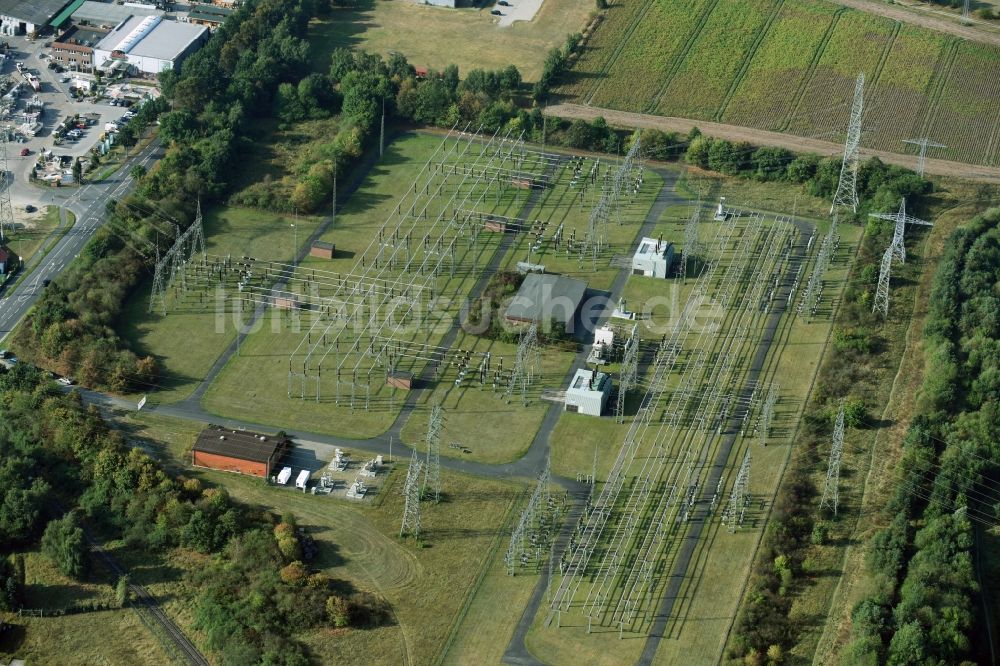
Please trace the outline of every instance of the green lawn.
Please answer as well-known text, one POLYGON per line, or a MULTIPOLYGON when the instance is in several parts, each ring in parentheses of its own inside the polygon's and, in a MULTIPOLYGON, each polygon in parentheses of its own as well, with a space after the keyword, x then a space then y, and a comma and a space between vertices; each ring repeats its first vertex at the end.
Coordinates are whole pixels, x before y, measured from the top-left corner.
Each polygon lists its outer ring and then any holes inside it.
POLYGON ((494 17, 489 14, 492 5, 483 5, 479 8, 446 9, 402 0, 360 0, 355 8, 335 9, 327 18, 314 21, 311 32, 313 69, 324 72, 329 69, 330 53, 336 47, 351 47, 385 55, 399 51, 415 66, 441 69, 450 64, 457 64, 463 73, 475 68, 498 69, 514 63, 527 81, 537 81, 545 55, 551 48, 562 45, 567 35, 582 30, 589 14, 593 9, 592 4, 567 0, 546 0, 532 21, 515 23, 507 28, 496 25, 494 17))
MULTIPOLYGON (((172 296, 168 299, 168 313, 164 316, 161 311, 149 312, 151 282, 145 288, 137 290, 127 304, 120 331, 139 354, 153 354, 162 368, 160 386, 150 399, 159 402, 173 402, 187 397, 201 381, 217 358, 233 341, 237 324, 236 316, 231 311, 231 294, 226 300, 227 305, 223 313, 215 293, 193 290, 179 299, 172 296)), ((224 207, 207 212, 204 223, 208 255, 219 257, 231 256, 236 259, 248 254, 261 261, 272 260, 288 262, 292 258, 295 239, 302 246, 319 223, 319 218, 276 214, 250 209, 224 207), (291 224, 297 225, 297 235, 292 228, 291 224)))

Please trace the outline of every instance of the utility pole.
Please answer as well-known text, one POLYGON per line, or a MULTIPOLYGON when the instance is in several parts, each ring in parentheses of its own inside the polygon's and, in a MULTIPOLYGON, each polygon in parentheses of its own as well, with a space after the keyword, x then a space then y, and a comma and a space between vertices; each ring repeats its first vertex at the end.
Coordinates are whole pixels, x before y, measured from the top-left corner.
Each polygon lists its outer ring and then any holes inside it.
POLYGON ((828 468, 820 508, 832 508, 833 514, 837 514, 839 499, 839 477, 843 448, 845 420, 845 410, 842 402, 837 415, 833 436, 833 441, 828 462, 828 468))
POLYGON ((851 114, 847 132, 843 162, 837 189, 831 208, 831 214, 839 206, 850 206, 853 212, 857 212, 858 200, 856 186, 859 163, 859 148, 861 136, 861 121, 863 113, 864 99, 863 91, 865 78, 863 71, 857 77, 851 114))
POLYGON ((382 110, 380 128, 379 156, 380 158, 383 156, 384 148, 384 129, 385 113, 385 98, 383 95, 382 100, 382 110))
MULTIPOLYGON (((925 169, 926 153, 928 147, 935 148, 946 148, 947 146, 933 141, 926 137, 918 139, 913 139, 903 140, 904 143, 915 145, 919 147, 917 167, 916 171, 919 176, 923 177, 925 169)), ((968 6, 968 0, 966 0, 966 9, 968 6)))

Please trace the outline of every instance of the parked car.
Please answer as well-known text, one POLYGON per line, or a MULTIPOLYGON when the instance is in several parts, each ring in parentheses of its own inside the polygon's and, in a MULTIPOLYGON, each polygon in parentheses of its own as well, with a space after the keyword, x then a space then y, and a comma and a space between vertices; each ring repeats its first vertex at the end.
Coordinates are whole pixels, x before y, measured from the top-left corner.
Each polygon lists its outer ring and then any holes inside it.
POLYGON ((20 152, 20 156, 26 156, 30 155, 30 149, 26 147, 23 147, 20 152))
POLYGON ((506 0, 498 0, 497 4, 501 6, 508 7, 513 6, 506 0))
POLYGON ((25 205, 24 209, 26 213, 32 213, 36 211, 37 209, 34 205, 28 204, 29 205, 25 205))
POLYGON ((61 377, 56 380, 56 382, 64 386, 72 386, 75 382, 71 379, 67 377, 61 377))
POLYGON ((490 12, 492 16, 493 15, 497 16, 501 16, 503 15, 501 11, 497 9, 495 9, 490 12))

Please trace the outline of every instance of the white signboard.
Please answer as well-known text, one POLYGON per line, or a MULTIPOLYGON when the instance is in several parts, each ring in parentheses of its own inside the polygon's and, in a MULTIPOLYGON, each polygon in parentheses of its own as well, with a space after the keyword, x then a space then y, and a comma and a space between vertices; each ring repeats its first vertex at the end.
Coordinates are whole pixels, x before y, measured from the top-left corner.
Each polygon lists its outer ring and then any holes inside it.
POLYGON ((142 399, 139 400, 137 407, 137 411, 142 409, 146 403, 147 401, 147 397, 145 394, 142 399))

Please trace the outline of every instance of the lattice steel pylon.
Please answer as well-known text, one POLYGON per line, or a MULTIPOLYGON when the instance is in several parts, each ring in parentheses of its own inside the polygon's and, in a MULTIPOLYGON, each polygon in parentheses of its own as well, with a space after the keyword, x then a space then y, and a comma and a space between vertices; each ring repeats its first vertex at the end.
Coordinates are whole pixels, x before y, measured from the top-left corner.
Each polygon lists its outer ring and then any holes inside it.
MULTIPOLYGON (((12 231, 14 222, 13 209, 10 196, 11 182, 4 182, 0 188, 0 242, 5 241, 4 230, 6 227, 8 233, 12 231)), ((5 130, 0 137, 0 160, 2 160, 0 167, 3 171, 3 179, 13 179, 12 172, 9 171, 7 163, 7 134, 5 130)))
POLYGON ((873 302, 873 312, 881 312, 884 318, 888 315, 889 301, 889 288, 891 276, 891 266, 893 258, 893 247, 891 244, 885 251, 881 261, 879 277, 873 302))
POLYGON ((839 499, 839 478, 843 448, 845 417, 843 402, 837 414, 833 436, 833 440, 828 462, 828 467, 820 508, 831 508, 834 515, 837 515, 839 499))
POLYGON ((532 323, 527 330, 522 332, 516 353, 514 367, 511 372, 510 379, 504 394, 505 400, 509 403, 515 389, 520 388, 523 403, 527 405, 527 391, 536 377, 540 372, 540 356, 538 336, 536 323, 532 323))
POLYGON ((751 460, 750 451, 747 450, 736 477, 725 512, 722 517, 723 524, 727 525, 730 532, 735 532, 738 526, 742 525, 746 508, 750 502, 749 485, 750 464, 751 460))
POLYGON ((800 311, 804 311, 807 316, 811 316, 816 310, 821 296, 823 281, 823 277, 828 269, 834 253, 839 242, 839 236, 837 230, 837 216, 834 215, 831 225, 821 244, 815 263, 800 304, 800 311))
POLYGON ((420 481, 421 463, 415 450, 412 456, 403 490, 404 496, 404 508, 400 533, 401 537, 408 533, 415 538, 419 538, 421 526, 420 507, 420 481))
POLYGON ((860 72, 856 80, 854 98, 848 127, 843 160, 838 185, 831 208, 831 213, 839 206, 850 206, 853 212, 857 212, 858 200, 856 184, 859 165, 859 148, 861 136, 861 125, 864 103, 864 73, 860 72))
POLYGON ((619 379, 618 394, 616 401, 616 420, 620 423, 624 423, 624 409, 628 391, 636 387, 638 380, 638 363, 639 337, 637 333, 637 325, 634 325, 625 344, 622 359, 619 379))
POLYGON ((521 515, 512 533, 505 559, 509 575, 514 575, 518 564, 525 565, 530 557, 527 554, 529 542, 534 541, 534 546, 538 544, 537 535, 533 536, 529 533, 536 529, 540 512, 548 509, 550 494, 550 458, 546 457, 545 467, 540 474, 528 503, 521 515))
POLYGON ((894 233, 891 246, 893 257, 904 264, 906 259, 905 244, 905 224, 914 224, 924 226, 934 226, 930 222, 911 216, 907 215, 905 206, 906 202, 905 197, 901 199, 900 207, 897 213, 893 214, 881 213, 871 213, 869 217, 893 222, 895 224, 894 233))
POLYGON ((766 445, 767 440, 774 416, 774 410, 778 400, 778 384, 772 383, 769 388, 762 410, 760 428, 760 441, 762 445, 766 445))
POLYGON ((928 147, 935 148, 946 148, 947 146, 933 141, 926 137, 918 139, 913 139, 903 140, 904 143, 915 145, 919 147, 918 159, 916 173, 922 177, 924 173, 926 161, 926 152, 928 147))
POLYGON ((681 273, 682 279, 687 280, 689 261, 699 252, 699 226, 701 210, 701 201, 699 199, 694 210, 688 219, 685 226, 685 233, 681 259, 681 273))
POLYGON ((425 439, 427 446, 423 492, 424 497, 438 502, 440 498, 441 485, 440 466, 440 435, 443 419, 443 410, 440 404, 434 404, 431 409, 427 433, 425 439))
POLYGON ((150 313, 158 302, 161 307, 163 314, 166 314, 166 290, 177 276, 185 283, 186 264, 198 253, 206 258, 206 248, 201 210, 199 201, 195 220, 184 232, 177 236, 172 246, 162 257, 158 257, 155 266, 149 308, 150 313))

